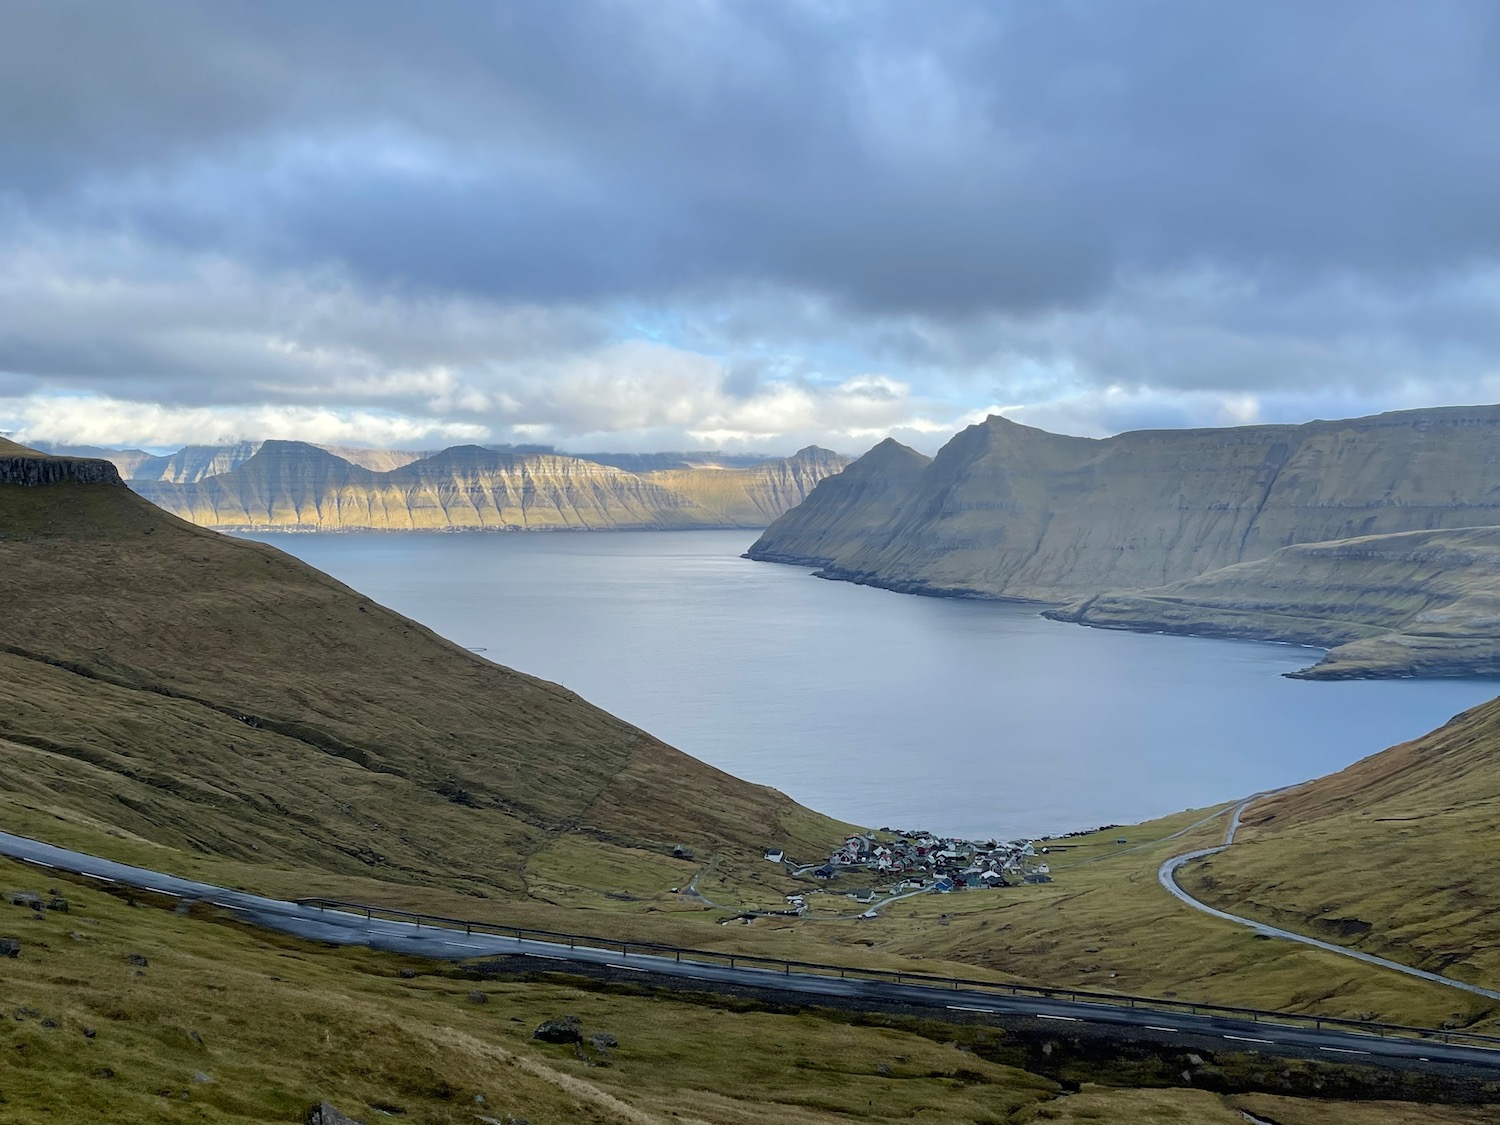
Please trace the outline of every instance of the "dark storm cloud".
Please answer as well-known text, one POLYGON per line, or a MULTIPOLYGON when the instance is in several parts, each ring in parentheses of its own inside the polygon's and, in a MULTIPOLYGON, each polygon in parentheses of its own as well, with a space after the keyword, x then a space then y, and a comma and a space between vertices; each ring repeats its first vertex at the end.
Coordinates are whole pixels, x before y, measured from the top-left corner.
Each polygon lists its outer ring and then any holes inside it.
POLYGON ((10 223, 81 224, 284 268, 333 263, 375 282, 544 302, 728 291, 744 282, 822 294, 853 309, 945 316, 1088 304, 1106 293, 1121 271, 1217 266, 1295 289, 1313 276, 1355 272, 1388 284, 1500 256, 1500 44, 1493 4, 928 3, 598 3, 441 4, 10 3, 0 15, 0 154, 10 223))

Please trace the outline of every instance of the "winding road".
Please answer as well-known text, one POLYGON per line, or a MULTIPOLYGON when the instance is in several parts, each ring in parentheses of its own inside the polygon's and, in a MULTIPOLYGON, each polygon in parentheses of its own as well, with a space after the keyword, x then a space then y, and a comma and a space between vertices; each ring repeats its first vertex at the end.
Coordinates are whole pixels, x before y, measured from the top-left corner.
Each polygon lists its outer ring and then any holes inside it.
POLYGON ((925 1009, 950 1019, 1023 1021, 1063 1031, 1103 1026, 1130 1038, 1198 1049, 1211 1042, 1226 1050, 1251 1050, 1277 1056, 1429 1067, 1441 1064, 1500 1071, 1500 1049, 1460 1042, 1439 1031, 1424 1037, 1369 1034, 1294 1015, 1230 1016, 1175 1003, 1167 1008, 1125 998, 1070 998, 1066 987, 1048 996, 998 985, 926 977, 919 983, 902 983, 898 973, 872 980, 854 968, 786 965, 784 969, 739 963, 729 954, 666 954, 548 940, 378 917, 343 909, 273 899, 105 860, 10 834, 0 833, 0 855, 98 880, 209 903, 234 911, 249 922, 311 940, 372 948, 442 960, 488 957, 525 957, 553 963, 567 962, 613 973, 692 980, 697 987, 728 991, 754 990, 797 994, 863 1010, 925 1009), (721 956, 723 963, 699 959, 721 956))
POLYGON ((1223 844, 1190 852, 1164 860, 1158 870, 1159 881, 1166 890, 1188 906, 1219 919, 1240 925, 1262 935, 1288 940, 1431 982, 1500 1001, 1500 992, 1470 984, 1343 946, 1276 927, 1215 908, 1193 897, 1177 882, 1177 872, 1187 863, 1223 852, 1233 844, 1244 810, 1253 802, 1280 790, 1253 794, 1233 808, 1223 844))

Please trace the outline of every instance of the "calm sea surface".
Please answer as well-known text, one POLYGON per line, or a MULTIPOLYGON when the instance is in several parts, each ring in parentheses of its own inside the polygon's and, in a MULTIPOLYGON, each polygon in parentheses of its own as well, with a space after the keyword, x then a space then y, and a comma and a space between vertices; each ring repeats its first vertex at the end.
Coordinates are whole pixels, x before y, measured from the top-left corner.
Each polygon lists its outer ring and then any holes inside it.
POLYGON ((742 560, 755 532, 256 535, 490 659, 560 683, 685 751, 741 777, 774 786, 809 806, 862 825, 917 828, 982 837, 1033 834, 1139 820, 1333 772, 1372 752, 1423 733, 1500 690, 1494 683, 1464 681, 1304 683, 1279 675, 1312 662, 1316 652, 1279 645, 1120 633, 1051 622, 1024 606, 915 597, 813 579, 805 569, 742 560))

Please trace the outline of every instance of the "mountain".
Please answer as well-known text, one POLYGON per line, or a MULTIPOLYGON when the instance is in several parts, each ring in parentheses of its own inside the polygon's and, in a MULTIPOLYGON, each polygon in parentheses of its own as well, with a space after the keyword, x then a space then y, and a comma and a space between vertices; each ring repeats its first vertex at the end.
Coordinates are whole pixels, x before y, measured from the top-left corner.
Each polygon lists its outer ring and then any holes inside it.
POLYGON ((913 488, 917 479, 932 459, 888 438, 843 470, 819 482, 802 505, 791 509, 775 521, 746 554, 752 559, 826 567, 847 544, 868 541, 887 519, 893 506, 913 488))
POLYGON ((1299 678, 1324 679, 1458 675, 1500 675, 1500 528, 1486 527, 1448 531, 1408 532, 1286 547, 1265 558, 1220 569, 1159 588, 1094 595, 1043 615, 1093 626, 1185 634, 1266 639, 1331 648, 1313 667, 1295 674, 1299 678))
MULTIPOLYGON (((180 871, 208 862, 242 864, 237 874, 267 887, 315 872, 382 885, 440 887, 480 896, 556 895, 542 889, 585 885, 612 891, 685 879, 695 866, 671 859, 674 844, 758 871, 767 833, 820 855, 842 829, 769 789, 751 785, 698 762, 557 686, 488 662, 274 549, 222 536, 178 520, 126 489, 110 462, 44 456, 0 445, 0 571, 5 574, 6 608, 0 622, 0 815, 12 830, 180 871)), ((366 473, 323 453, 328 470, 366 473)))
POLYGON ((840 472, 850 462, 848 458, 816 446, 806 447, 789 458, 768 460, 749 467, 729 468, 707 465, 683 469, 643 472, 642 479, 687 499, 703 511, 713 526, 753 528, 763 527, 804 500, 820 482, 840 472))
POLYGON ((38 441, 31 446, 23 447, 35 453, 74 458, 107 460, 116 466, 120 474, 126 478, 132 477, 139 467, 164 460, 153 454, 139 449, 117 449, 86 445, 45 442, 38 441))
POLYGON ((107 460, 114 464, 125 479, 157 480, 178 483, 192 483, 214 474, 230 471, 246 461, 260 448, 261 442, 245 442, 223 445, 189 445, 170 455, 155 455, 136 449, 119 450, 93 446, 38 442, 33 448, 57 456, 107 460))
MULTIPOLYGON (((34 446, 37 450, 63 456, 103 459, 113 462, 126 480, 161 481, 177 484, 194 484, 208 477, 232 471, 254 456, 264 443, 248 441, 221 445, 189 445, 169 455, 155 455, 134 449, 121 450, 98 447, 39 442, 34 446)), ((321 445, 315 447, 351 463, 379 472, 389 471, 429 455, 411 451, 321 445)))
POLYGON ((880 446, 771 525, 748 553, 752 558, 817 564, 821 575, 913 593, 1067 602, 1062 618, 1119 627, 1284 639, 1325 646, 1358 642, 1316 675, 1471 673, 1495 668, 1490 633, 1497 633, 1482 598, 1491 547, 1485 537, 1365 543, 1372 537, 1500 526, 1500 460, 1490 453, 1500 436, 1500 407, 1479 406, 1399 412, 1359 419, 1298 425, 1126 433, 1105 440, 1060 436, 993 416, 955 436, 925 468, 880 446), (1417 617, 1453 605, 1471 579, 1478 584, 1466 623, 1417 617), (1467 578, 1441 577, 1424 554, 1452 546, 1467 578), (1321 544, 1316 551, 1276 552, 1300 544, 1321 544))
POLYGON ((1233 910, 1423 968, 1491 986, 1500 974, 1500 868, 1489 862, 1500 812, 1500 699, 1469 710, 1435 732, 1363 759, 1343 771, 1252 803, 1246 811, 1241 834, 1230 850, 1183 871, 1182 881, 1208 901, 1233 910))
POLYGON ((307 443, 268 441, 238 467, 191 484, 135 480, 130 485, 155 504, 204 527, 265 530, 455 530, 656 529, 761 526, 806 495, 816 481, 841 467, 845 459, 815 447, 747 469, 705 469, 638 474, 564 455, 470 446, 456 447, 382 471, 371 470, 307 443))

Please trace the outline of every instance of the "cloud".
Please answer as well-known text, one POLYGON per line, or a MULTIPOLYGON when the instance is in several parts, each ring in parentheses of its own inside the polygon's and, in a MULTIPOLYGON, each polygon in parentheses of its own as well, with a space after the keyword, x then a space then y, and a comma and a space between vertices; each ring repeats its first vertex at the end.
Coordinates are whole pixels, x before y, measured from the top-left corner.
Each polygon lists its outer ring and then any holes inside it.
POLYGON ((77 398, 210 413, 231 430, 262 407, 599 443, 860 441, 886 428, 919 441, 992 402, 1084 429, 1458 401, 1492 395, 1500 348, 1500 213, 1491 196, 1500 176, 1500 12, 1482 0, 1423 7, 1364 3, 1205 5, 1189 0, 1052 4, 696 0, 454 3, 426 7, 159 0, 149 11, 101 0, 12 5, 0 16, 0 394, 9 405, 77 398))
POLYGON ((0 401, 0 416, 9 420, 19 441, 46 441, 55 443, 176 449, 187 444, 222 444, 267 437, 331 444, 349 444, 404 448, 483 441, 489 434, 483 426, 360 411, 340 411, 323 408, 286 406, 187 407, 131 402, 97 396, 38 396, 0 401))

